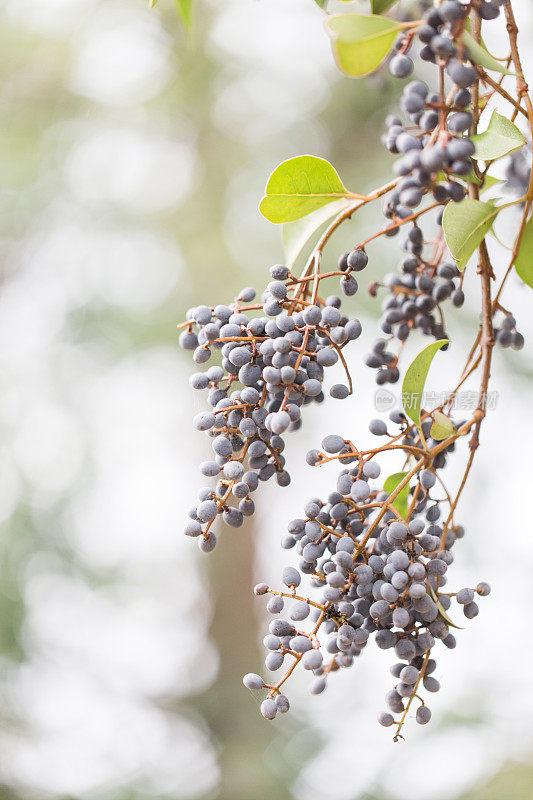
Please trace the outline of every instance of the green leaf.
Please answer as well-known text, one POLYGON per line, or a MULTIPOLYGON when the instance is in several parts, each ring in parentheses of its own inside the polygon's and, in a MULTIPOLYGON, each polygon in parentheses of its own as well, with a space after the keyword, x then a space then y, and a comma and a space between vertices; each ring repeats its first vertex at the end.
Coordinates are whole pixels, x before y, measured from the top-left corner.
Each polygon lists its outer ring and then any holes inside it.
POLYGON ((353 14, 338 14, 330 16, 326 22, 326 28, 332 39, 332 50, 339 69, 349 76, 358 77, 371 73, 378 67, 385 58, 393 45, 397 32, 403 28, 403 24, 385 17, 353 14))
POLYGON ((315 0, 315 2, 321 9, 325 9, 325 8, 327 4, 328 0, 315 0))
POLYGON ((286 258, 285 263, 287 267, 291 268, 306 245, 315 233, 329 220, 334 217, 349 205, 349 200, 345 198, 340 198, 307 215, 299 220, 293 222, 285 223, 282 227, 282 240, 286 258))
MULTIPOLYGON (((407 483, 402 489, 394 500, 392 505, 395 507, 404 519, 407 515, 408 507, 409 483, 407 483)), ((384 491, 390 495, 397 487, 406 476, 408 472, 399 472, 391 475, 385 479, 383 486, 384 491)))
POLYGON ((454 173, 445 173, 441 170, 437 175, 436 179, 438 183, 439 182, 449 180, 449 177, 466 182, 471 183, 477 186, 481 187, 482 181, 476 174, 473 169, 466 175, 458 175, 454 173))
POLYGON ((382 14, 395 4, 398 0, 370 0, 370 6, 372 14, 377 15, 382 14))
POLYGON ((530 219, 526 224, 523 232, 518 253, 515 262, 515 268, 518 275, 524 283, 533 288, 533 219, 530 219))
POLYGON ((296 220, 339 198, 353 196, 344 186, 338 174, 332 165, 324 159, 308 155, 303 155, 283 161, 271 174, 266 185, 265 194, 258 208, 265 218, 274 223, 284 223, 296 220))
POLYGON ((464 176, 454 176, 466 182, 472 183, 477 186, 479 186, 481 191, 486 190, 499 183, 503 182, 502 179, 487 175, 482 179, 478 178, 478 177, 472 169, 471 172, 464 176))
MULTIPOLYGON (((472 183, 480 188, 480 190, 485 190, 502 181, 501 179, 486 175, 484 180, 477 176, 473 169, 467 175, 458 175, 454 173, 448 173, 456 180, 460 180, 468 183, 472 183)), ((440 182, 448 180, 448 175, 442 171, 437 174, 436 181, 440 182)))
POLYGON ((477 186, 482 186, 482 181, 476 174, 473 169, 466 175, 462 176, 453 175, 455 178, 459 177, 466 182, 471 183, 477 186))
POLYGON ((177 10, 182 22, 186 29, 190 29, 192 21, 192 10, 193 0, 176 0, 177 10))
POLYGON ((493 176, 486 175, 482 186, 481 191, 490 189, 495 185, 503 182, 503 179, 497 178, 493 176))
POLYGON ((461 176, 451 173, 447 174, 442 171, 438 172, 436 178, 436 182, 442 182, 448 180, 450 175, 456 180, 458 179, 463 181, 472 183, 477 186, 481 186, 482 181, 475 173, 472 169, 467 175, 461 176))
POLYGON ((158 0, 150 0, 150 8, 152 8, 156 5, 157 1, 158 0))
POLYGON ((446 344, 450 340, 444 339, 432 343, 424 348, 413 360, 407 370, 402 385, 402 402, 405 412, 413 422, 420 426, 420 421, 422 396, 428 371, 432 361, 437 351, 446 344))
POLYGON ((437 409, 434 413, 434 420, 430 431, 430 435, 434 440, 439 441, 443 440, 455 433, 455 428, 451 420, 439 411, 437 409))
POLYGON ((509 120, 494 110, 487 131, 470 137, 476 147, 476 151, 473 157, 477 159, 482 159, 485 161, 494 160, 504 156, 519 148, 526 143, 522 134, 516 126, 509 120))
POLYGON ((442 224, 448 249, 455 260, 459 269, 463 270, 472 255, 490 229, 500 209, 491 203, 486 203, 476 200, 466 198, 458 203, 449 202, 444 209, 442 224))
POLYGON ((447 614, 431 584, 428 582, 426 583, 429 592, 437 606, 440 615, 447 625, 457 629, 464 629, 454 623, 447 614))
POLYGON ((469 58, 475 63, 487 69, 500 72, 504 74, 511 75, 515 74, 510 71, 500 62, 495 59, 482 45, 477 43, 468 32, 463 31, 463 42, 468 53, 469 58))

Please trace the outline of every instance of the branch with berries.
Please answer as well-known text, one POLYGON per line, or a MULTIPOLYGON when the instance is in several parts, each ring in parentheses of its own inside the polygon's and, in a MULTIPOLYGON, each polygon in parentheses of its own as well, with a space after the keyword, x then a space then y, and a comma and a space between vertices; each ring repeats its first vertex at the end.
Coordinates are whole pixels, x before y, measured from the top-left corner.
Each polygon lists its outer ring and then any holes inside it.
POLYGON ((439 643, 454 649, 457 606, 469 621, 478 614, 477 600, 490 592, 487 582, 449 592, 447 584, 457 544, 466 532, 456 519, 457 506, 479 446, 481 426, 488 410, 492 352, 495 344, 520 350, 525 343, 514 316, 502 303, 504 287, 512 273, 533 288, 533 182, 529 147, 533 125, 533 108, 521 67, 516 23, 510 0, 437 0, 418 18, 349 14, 325 16, 334 56, 341 70, 353 78, 369 74, 386 62, 393 77, 408 79, 417 60, 434 65, 434 87, 415 79, 403 85, 400 114, 387 116, 383 144, 396 157, 390 182, 364 195, 347 189, 334 167, 322 158, 306 155, 284 161, 272 172, 259 208, 268 221, 284 226, 287 262, 270 267, 270 281, 260 293, 246 287, 229 304, 190 308, 180 328, 179 342, 198 365, 217 362, 191 375, 191 387, 207 392, 208 409, 195 417, 194 426, 210 438, 214 457, 200 465, 201 474, 216 481, 202 489, 184 530, 206 552, 215 548, 219 523, 238 528, 255 510, 254 496, 261 483, 274 478, 282 488, 291 482, 284 453, 286 435, 301 426, 307 405, 325 401, 324 381, 330 367, 340 362, 347 378, 328 389, 332 402, 353 394, 353 363, 362 324, 345 312, 340 298, 356 296, 359 276, 372 262, 372 243, 381 237, 398 237, 400 269, 368 287, 372 297, 384 291, 379 337, 363 360, 380 385, 402 383, 402 408, 369 423, 370 434, 382 443, 361 449, 342 435, 330 434, 306 459, 314 467, 337 461, 341 471, 329 496, 311 499, 281 539, 282 549, 297 551, 297 565, 284 568, 282 590, 259 583, 254 593, 268 596, 267 611, 274 616, 265 639, 267 671, 282 674, 278 681, 249 672, 243 680, 248 689, 267 692, 260 709, 268 720, 290 709, 284 686, 298 665, 312 673, 311 694, 323 692, 333 673, 352 666, 371 643, 395 651, 394 681, 378 720, 399 738, 411 711, 420 725, 432 717, 425 695, 439 690, 434 652, 439 643), (447 306, 462 307, 465 299, 464 270, 476 270, 481 324, 453 390, 436 406, 428 409, 423 390, 433 358, 453 345, 446 326, 447 306), (381 202, 385 221, 339 257, 336 267, 323 269, 325 244, 364 207, 381 202), (518 226, 507 268, 498 284, 492 266, 490 232, 504 208, 514 208, 518 226), (496 60, 483 45, 482 22, 503 26, 509 44, 507 58, 496 60), (473 410, 464 420, 454 416, 454 401, 463 384, 477 371, 480 377, 473 410), (401 363, 406 340, 430 339, 407 368, 401 363), (403 457, 401 471, 382 477, 382 459, 388 454, 403 457), (504 185, 490 173, 493 163, 508 158, 508 179, 504 185), (308 241, 315 243, 299 275, 294 267, 308 241), (508 117, 487 106, 495 98, 512 109, 508 117), (456 491, 448 489, 444 475, 458 476, 456 491), (325 281, 338 283, 340 294, 328 294, 325 281), (468 441, 466 464, 463 453, 462 440, 468 441))

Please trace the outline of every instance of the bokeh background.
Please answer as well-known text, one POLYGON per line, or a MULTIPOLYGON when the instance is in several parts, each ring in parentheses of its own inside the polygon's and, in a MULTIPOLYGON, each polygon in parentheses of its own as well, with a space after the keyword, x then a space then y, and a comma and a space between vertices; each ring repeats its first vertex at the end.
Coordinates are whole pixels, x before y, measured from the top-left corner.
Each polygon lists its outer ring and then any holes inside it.
MULTIPOLYGON (((312 0, 198 0, 192 40, 183 33, 172 0, 161 0, 153 11, 141 0, 4 0, 0 5, 0 269, 0 797, 6 800, 204 800, 330 800, 492 800, 533 798, 532 592, 531 467, 532 295, 514 278, 504 296, 528 342, 521 354, 497 352, 493 370, 498 402, 483 430, 482 451, 459 510, 468 532, 453 567, 460 587, 486 579, 494 585, 476 620, 465 623, 456 651, 444 653, 437 674, 443 686, 429 728, 409 727, 407 741, 396 745, 374 721, 389 683, 390 653, 370 652, 318 698, 308 695, 307 676, 293 678, 291 714, 268 723, 259 716, 259 702, 240 684, 243 672, 260 670, 264 604, 250 592, 255 580, 277 581, 284 556, 277 545, 287 521, 298 514, 306 498, 332 486, 336 470, 303 467, 303 454, 331 431, 364 443, 374 388, 369 371, 358 365, 371 339, 378 306, 362 289, 346 306, 366 324, 363 339, 352 346, 356 393, 351 399, 309 410, 304 430, 292 435, 287 454, 294 478, 290 488, 264 487, 255 519, 243 529, 225 532, 215 553, 207 558, 182 533, 182 524, 202 482, 195 467, 209 445, 189 424, 203 402, 189 390, 190 359, 178 349, 175 327, 191 304, 226 302, 244 285, 264 286, 269 265, 283 259, 278 231, 259 216, 256 206, 269 171, 283 159, 306 151, 331 159, 349 187, 363 191, 386 180, 391 160, 378 142, 384 115, 396 104, 401 85, 382 74, 361 83, 342 78, 333 65, 319 10, 312 0)), ((450 319, 454 346, 431 373, 434 389, 448 389, 477 323, 477 285, 472 278, 466 310, 450 319)), ((516 3, 525 65, 533 72, 533 13, 528 3, 516 3)), ((393 269, 397 259, 394 241, 373 246, 369 281, 393 269)), ((327 251, 332 260, 373 224, 376 211, 364 213, 327 251)), ((500 275, 517 218, 512 212, 504 218, 494 250, 500 275)), ((502 57, 503 37, 487 30, 487 43, 502 57)))

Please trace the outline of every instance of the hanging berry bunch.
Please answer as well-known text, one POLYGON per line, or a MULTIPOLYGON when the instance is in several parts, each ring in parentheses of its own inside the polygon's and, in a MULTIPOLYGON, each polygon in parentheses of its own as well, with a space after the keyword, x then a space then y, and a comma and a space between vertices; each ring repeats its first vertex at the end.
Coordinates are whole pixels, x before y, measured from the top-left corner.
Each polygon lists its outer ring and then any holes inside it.
MULTIPOLYGON (((285 567, 279 589, 258 583, 254 593, 268 597, 267 610, 273 617, 264 640, 268 673, 282 672, 278 681, 248 672, 243 681, 250 690, 266 692, 260 710, 268 720, 290 709, 284 684, 298 665, 312 674, 311 694, 322 693, 334 673, 351 666, 368 646, 394 650, 393 682, 378 720, 399 738, 410 710, 421 725, 432 717, 426 695, 439 690, 434 652, 440 644, 453 649, 458 608, 468 621, 478 614, 477 600, 491 591, 485 581, 457 589, 449 585, 457 543, 466 533, 456 519, 456 508, 474 460, 486 411, 493 345, 521 349, 525 343, 512 313, 502 305, 502 292, 512 270, 533 287, 533 187, 530 159, 521 127, 531 139, 533 108, 522 72, 514 16, 510 0, 435 1, 417 18, 398 16, 339 14, 326 17, 337 66, 350 77, 367 75, 386 61, 393 77, 408 78, 419 60, 434 66, 432 85, 414 79, 403 87, 401 114, 387 116, 383 144, 396 157, 390 182, 364 195, 347 189, 331 164, 314 156, 300 156, 281 163, 269 178, 259 211, 278 225, 304 218, 315 246, 299 277, 292 264, 272 266, 268 284, 257 301, 255 290, 246 287, 230 305, 201 306, 189 310, 181 327, 180 344, 203 366, 216 354, 217 363, 191 375, 192 387, 207 392, 207 407, 193 422, 210 437, 214 456, 199 467, 216 484, 202 489, 184 530, 206 551, 214 549, 218 520, 237 528, 254 510, 253 496, 261 482, 274 477, 281 487, 291 482, 283 454, 285 433, 300 428, 307 404, 324 401, 324 375, 339 360, 345 368, 347 382, 330 387, 332 399, 345 399, 354 389, 347 362, 354 363, 355 347, 345 350, 361 333, 360 323, 343 312, 339 296, 324 293, 322 281, 337 282, 341 295, 355 296, 363 269, 372 264, 372 242, 382 236, 399 238, 399 269, 367 287, 373 297, 384 289, 379 337, 363 361, 375 372, 377 384, 402 382, 402 409, 370 422, 369 432, 381 442, 363 450, 342 435, 330 434, 306 459, 314 467, 337 461, 341 470, 329 496, 309 499, 302 516, 292 520, 281 540, 282 549, 296 552, 296 562, 285 567), (462 308, 465 298, 463 279, 467 264, 480 285, 480 327, 455 386, 436 408, 426 408, 422 391, 433 357, 450 346, 445 318, 448 306, 462 308), (385 221, 340 257, 335 268, 324 268, 323 249, 337 229, 367 204, 381 202, 385 221), (514 205, 519 222, 507 270, 496 285, 487 235, 501 210, 514 205), (481 23, 502 20, 509 53, 507 61, 496 60, 483 46, 481 23), (476 369, 481 373, 476 405, 464 420, 452 417, 454 398, 476 369), (511 201, 479 199, 497 181, 489 172, 495 161, 509 155, 506 190, 515 193, 511 201), (421 342, 432 337, 405 370, 401 352, 408 337, 421 342), (403 459, 402 471, 382 477, 383 462, 391 453, 403 459), (487 104, 500 99, 507 113, 494 110, 485 124, 487 104), (454 491, 445 485, 444 468, 458 479, 454 491), (460 442, 469 441, 466 465, 460 442)), ((395 3, 380 3, 383 13, 395 3)))
MULTIPOLYGON (((342 349, 361 334, 360 322, 341 313, 341 298, 332 295, 323 300, 317 294, 321 274, 313 282, 313 290, 309 298, 309 281, 295 279, 284 265, 271 267, 272 280, 263 292, 260 304, 252 304, 257 294, 253 288, 245 288, 230 306, 200 307, 190 309, 180 337, 182 348, 193 350, 193 360, 200 365, 208 362, 214 351, 220 350, 222 362, 190 377, 194 389, 208 390, 207 399, 210 410, 198 414, 193 421, 195 428, 206 432, 211 439, 213 459, 202 463, 199 468, 204 476, 219 479, 214 489, 207 487, 201 490, 198 504, 193 507, 184 532, 198 538, 200 549, 210 552, 217 542, 212 526, 218 515, 228 526, 241 527, 245 516, 254 514, 255 505, 251 495, 257 490, 259 483, 274 477, 280 486, 288 486, 291 477, 285 468, 283 433, 300 428, 302 408, 310 403, 324 401, 323 387, 324 371, 340 359, 346 364, 342 349)), ((338 384, 331 387, 330 394, 335 398, 346 398, 352 391, 351 379, 346 367, 348 385, 338 384)), ((366 264, 366 254, 360 250, 360 263, 366 264)))

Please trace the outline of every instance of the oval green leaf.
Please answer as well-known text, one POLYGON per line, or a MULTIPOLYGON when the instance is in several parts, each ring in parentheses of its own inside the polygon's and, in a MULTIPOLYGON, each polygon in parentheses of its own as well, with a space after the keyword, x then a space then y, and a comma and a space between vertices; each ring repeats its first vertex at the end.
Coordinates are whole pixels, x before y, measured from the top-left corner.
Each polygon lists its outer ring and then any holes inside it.
POLYGON ((515 269, 518 275, 524 283, 533 288, 533 219, 530 219, 526 224, 523 232, 518 253, 515 262, 515 269))
POLYGON ((332 39, 332 50, 339 69, 347 75, 353 77, 361 77, 374 71, 386 57, 392 46, 397 33, 403 28, 403 24, 389 18, 373 15, 339 14, 330 16, 326 22, 326 28, 332 39))
POLYGON ((500 62, 495 59, 482 45, 477 43, 468 32, 464 31, 462 38, 470 59, 474 63, 479 65, 489 70, 497 71, 503 74, 510 75, 516 74, 510 71, 500 62))
MULTIPOLYGON (((406 518, 408 509, 409 483, 407 483, 398 494, 392 504, 398 511, 404 519, 406 518)), ((383 486, 384 491, 390 495, 397 487, 406 476, 408 472, 399 472, 391 475, 385 479, 383 486)))
MULTIPOLYGON (((456 180, 458 179, 465 182, 472 183, 477 186, 481 187, 483 183, 482 179, 478 177, 473 169, 467 174, 460 176, 454 173, 448 173, 456 180)), ((447 174, 441 171, 437 173, 437 182, 446 181, 448 178, 447 174)))
MULTIPOLYGON (((448 173, 451 175, 457 180, 463 181, 467 183, 471 183, 479 187, 481 191, 487 190, 497 184, 503 182, 503 180, 486 174, 482 180, 472 169, 467 175, 458 175, 454 173, 448 173)), ((437 180, 438 182, 447 180, 447 175, 443 172, 439 172, 437 175, 437 180)))
POLYGON ((486 174, 483 183, 481 187, 481 191, 487 190, 498 184, 503 182, 503 179, 497 178, 486 174))
POLYGON ((460 270, 464 269, 468 261, 490 229, 500 209, 491 203, 487 203, 465 197, 460 203, 449 202, 444 209, 442 224, 447 245, 460 270))
POLYGON ((422 398, 427 374, 432 361, 437 351, 446 344, 450 340, 443 339, 432 343, 426 347, 417 355, 408 368, 405 375, 402 386, 402 405, 408 417, 420 427, 420 421, 422 398))
POLYGON ((486 161, 498 159, 510 153, 524 145, 525 141, 524 137, 518 128, 509 120, 505 117, 494 111, 491 117, 487 130, 479 134, 470 137, 476 147, 476 151, 473 157, 479 159, 486 161))
POLYGON ((444 440, 455 433, 455 427, 450 419, 439 411, 437 409, 434 413, 434 420, 430 431, 430 435, 434 440, 439 441, 444 440))
POLYGON ((283 224, 282 229, 282 240, 285 253, 285 263, 287 267, 291 268, 306 245, 310 240, 324 225, 327 222, 338 214, 348 206, 351 202, 346 198, 342 198, 332 202, 296 221, 283 224))
POLYGON ((303 155, 283 161, 271 174, 266 185, 265 194, 259 205, 259 210, 265 218, 276 224, 294 221, 342 197, 353 196, 344 186, 337 172, 327 160, 309 155, 303 155))

